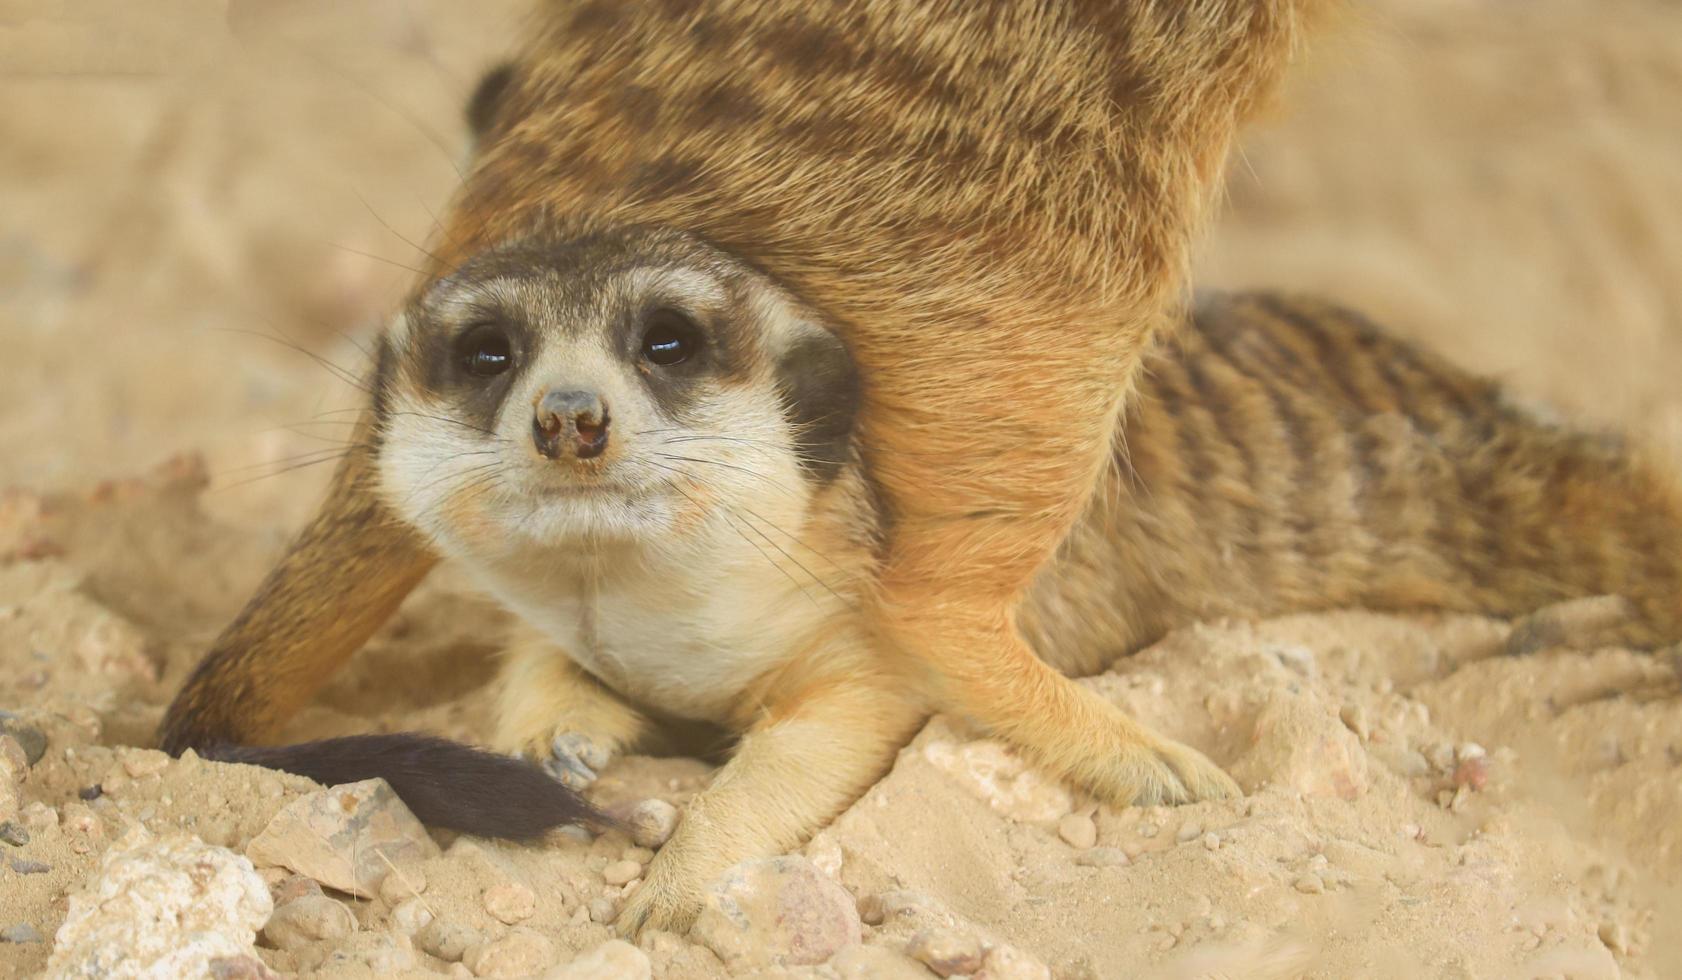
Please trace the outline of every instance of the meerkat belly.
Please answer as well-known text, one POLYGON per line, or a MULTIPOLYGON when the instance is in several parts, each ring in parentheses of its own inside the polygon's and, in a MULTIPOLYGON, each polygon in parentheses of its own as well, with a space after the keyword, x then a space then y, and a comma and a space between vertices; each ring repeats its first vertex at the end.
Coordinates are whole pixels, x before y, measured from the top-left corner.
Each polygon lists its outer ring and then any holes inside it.
POLYGON ((737 708, 740 694, 759 676, 801 650, 815 628, 815 610, 797 592, 792 600, 778 584, 746 580, 686 581, 684 576, 638 576, 631 580, 599 581, 585 588, 535 589, 502 582, 495 591, 524 620, 554 641, 558 651, 627 699, 675 716, 721 723, 737 708))

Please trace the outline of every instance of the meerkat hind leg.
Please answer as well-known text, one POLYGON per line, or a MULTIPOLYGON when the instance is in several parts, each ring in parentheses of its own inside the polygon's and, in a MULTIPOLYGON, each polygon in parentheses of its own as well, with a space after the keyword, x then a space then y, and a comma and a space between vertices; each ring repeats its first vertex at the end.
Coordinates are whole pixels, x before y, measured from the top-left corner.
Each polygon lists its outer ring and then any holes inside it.
POLYGON ((938 700, 1027 751, 1037 761, 1114 805, 1182 803, 1242 795, 1235 781, 1196 749, 1158 734, 1094 692, 1063 675, 1037 656, 1008 620, 993 627, 979 614, 954 623, 965 611, 962 606, 930 604, 906 621, 884 620, 897 639, 935 667, 938 700), (937 609, 945 622, 931 622, 930 613, 937 609))
POLYGON ((552 643, 533 638, 515 644, 509 652, 499 680, 498 715, 493 743, 499 750, 529 757, 566 785, 580 790, 594 781, 601 769, 621 754, 640 744, 653 731, 651 720, 583 670, 552 643))

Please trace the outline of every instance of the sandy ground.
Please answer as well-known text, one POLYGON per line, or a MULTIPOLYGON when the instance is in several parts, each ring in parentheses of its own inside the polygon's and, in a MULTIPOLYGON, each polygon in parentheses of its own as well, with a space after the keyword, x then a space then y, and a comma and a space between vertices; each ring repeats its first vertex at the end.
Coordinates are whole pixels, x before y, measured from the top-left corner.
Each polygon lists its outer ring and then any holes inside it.
MULTIPOLYGON (((356 393, 316 360, 352 369, 456 179, 460 107, 478 72, 519 24, 518 4, 409 0, 109 3, 0 1, 0 437, 0 509, 0 707, 48 738, 20 792, 28 844, 0 844, 0 930, 27 925, 45 942, 0 942, 0 976, 40 972, 73 893, 128 827, 178 828, 238 851, 308 785, 251 769, 139 757, 171 691, 305 518, 323 479, 356 393)), ((1682 976, 1682 701, 1667 661, 1613 649, 1550 649, 1522 659, 1498 656, 1511 626, 1477 619, 1398 618, 1351 612, 1262 623, 1214 623, 1182 631, 1090 682, 1144 718, 1210 751, 1250 792, 1240 803, 1156 809, 1094 807, 953 722, 936 719, 878 786, 805 850, 868 910, 865 942, 893 952, 929 924, 1016 948, 1062 977, 1682 976)), ((1280 286, 1326 292, 1586 423, 1628 429, 1682 462, 1682 125, 1682 7, 1666 2, 1380 2, 1300 76, 1285 111, 1252 132, 1197 274, 1203 287, 1280 286)), ((444 572, 291 727, 293 737, 411 726, 481 737, 502 616, 444 572)), ((511 928, 486 912, 486 890, 513 881, 539 896, 526 927, 548 936, 559 959, 609 937, 590 913, 619 894, 602 869, 638 851, 614 835, 525 848, 456 841, 423 868, 430 911, 493 938, 511 928)), ((349 899, 355 934, 261 954, 273 969, 352 976, 391 966, 446 972, 445 962, 410 946, 386 901, 349 899)), ((610 802, 659 797, 681 804, 708 772, 696 761, 632 759, 608 772, 597 789, 610 802)), ((657 976, 722 976, 726 965, 706 946, 659 934, 645 944, 657 976)), ((796 975, 838 976, 836 963, 796 975)))

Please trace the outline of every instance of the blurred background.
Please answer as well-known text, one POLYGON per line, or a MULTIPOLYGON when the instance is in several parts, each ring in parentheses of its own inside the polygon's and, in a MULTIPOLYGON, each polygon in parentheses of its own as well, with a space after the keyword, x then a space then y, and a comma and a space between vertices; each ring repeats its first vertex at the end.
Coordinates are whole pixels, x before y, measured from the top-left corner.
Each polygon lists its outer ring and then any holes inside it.
MULTIPOLYGON (((302 520, 331 465, 286 468, 329 455, 347 428, 355 392, 317 359, 356 372, 369 336, 400 297, 465 152, 461 109, 478 75, 519 32, 524 2, 431 0, 0 0, 0 483, 52 487, 140 470, 179 450, 203 451, 219 486, 208 501, 227 519, 285 528, 302 520)), ((1364 4, 1345 33, 1303 65, 1281 109, 1251 131, 1232 170, 1226 208, 1197 265, 1201 287, 1275 287, 1323 292, 1573 415, 1635 431, 1682 459, 1682 228, 1682 6, 1666 0, 1377 0, 1364 4)))

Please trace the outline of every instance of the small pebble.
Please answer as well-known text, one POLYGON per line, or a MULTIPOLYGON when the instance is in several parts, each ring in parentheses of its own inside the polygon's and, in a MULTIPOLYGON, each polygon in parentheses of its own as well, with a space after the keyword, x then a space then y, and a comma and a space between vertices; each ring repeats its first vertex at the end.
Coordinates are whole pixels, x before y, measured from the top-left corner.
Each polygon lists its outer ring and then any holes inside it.
POLYGON ((1218 849, 1221 844, 1221 838, 1215 832, 1204 833, 1202 840, 1203 844, 1207 850, 1213 851, 1218 849))
POLYGON ((1137 827, 1136 831, 1138 835, 1143 838, 1153 838, 1159 833, 1159 827, 1153 823, 1140 823, 1137 827))
POLYGON ((0 841, 15 847, 21 847, 29 843, 31 838, 27 829, 22 825, 13 821, 0 822, 0 841))
POLYGON ((48 743, 47 737, 42 731, 32 726, 26 725, 10 719, 0 719, 0 732, 16 740, 24 751, 27 764, 33 766, 38 763, 43 756, 48 743))
POLYGON ((59 825, 59 814, 52 806, 40 801, 34 801, 23 808, 21 816, 25 827, 33 833, 44 832, 59 825))
POLYGON ((1072 813, 1060 818, 1057 827, 1058 836, 1071 847, 1084 850, 1095 845, 1097 838, 1097 828, 1091 817, 1080 813, 1072 813))
POLYGON ((277 948, 291 950, 319 941, 338 941, 356 931, 357 923, 351 911, 339 902, 324 895, 304 895, 277 907, 263 928, 263 935, 277 948))
POLYGON ((51 866, 41 862, 32 860, 14 859, 10 863, 13 870, 20 874, 39 874, 51 871, 51 866))
POLYGON ((508 882, 491 886, 484 892, 483 901, 486 910, 496 919, 506 924, 512 925, 530 918, 535 912, 536 897, 534 892, 523 884, 508 882))
POLYGON ((1182 843, 1189 842, 1199 837, 1203 834, 1203 829, 1200 824, 1193 822, 1188 822, 1180 826, 1177 832, 1177 840, 1182 843))
POLYGON ((523 927, 516 927, 498 939, 468 948, 461 960, 477 977, 530 977, 536 975, 555 964, 556 952, 552 941, 536 931, 523 927))
POLYGON ((1324 882, 1318 874, 1309 873, 1298 877, 1294 883, 1294 887, 1297 891, 1307 894, 1320 894, 1324 892, 1324 882))
POLYGON ((636 844, 644 848, 657 849, 671 837, 678 821, 678 810, 671 804, 657 798, 642 801, 633 808, 627 818, 632 837, 636 844))
POLYGON ((1487 783, 1489 776, 1488 758, 1480 755, 1463 758, 1456 766, 1452 778, 1453 784, 1458 788, 1469 788, 1475 791, 1481 791, 1487 783))
POLYGON ((17 923, 0 929, 0 942, 19 944, 44 942, 43 937, 37 929, 28 923, 17 923))
POLYGON ((968 975, 979 969, 983 961, 984 951, 978 939, 974 936, 943 928, 930 928, 917 932, 907 943, 904 950, 906 954, 922 963, 939 976, 968 975))
POLYGON ((1339 713, 1340 719, 1348 729, 1364 742, 1370 739, 1371 731, 1370 722, 1364 708, 1357 705, 1346 705, 1341 708, 1339 713))
POLYGON ((419 931, 415 938, 415 945, 429 954, 447 962, 461 961, 468 948, 480 945, 484 937, 474 928, 446 919, 435 919, 419 931))
POLYGON ((607 865, 602 871, 603 880, 609 885, 622 886, 641 876, 643 867, 634 861, 621 860, 607 865))
POLYGON ((78 798, 83 801, 88 802, 98 799, 103 795, 104 791, 102 784, 93 784, 93 785, 81 788, 77 792, 78 798))
POLYGON ((611 899, 606 897, 597 897, 588 903, 589 920, 598 924, 606 924, 613 920, 617 911, 615 902, 611 899))
POLYGON ((390 919, 391 927, 402 935, 413 936, 417 934, 432 922, 435 917, 423 898, 415 897, 399 903, 392 908, 390 919))
POLYGON ((1115 867, 1128 865, 1130 861, 1126 852, 1118 848, 1110 847, 1095 847, 1086 851, 1077 857, 1076 861, 1078 865, 1090 867, 1115 867))
POLYGON ((978 976, 991 980, 1051 980, 1051 972, 1047 967, 1016 947, 1001 944, 988 951, 978 976))
POLYGON ((161 773, 172 761, 170 756, 161 751, 149 749, 121 749, 119 754, 124 770, 133 778, 137 779, 161 773))

